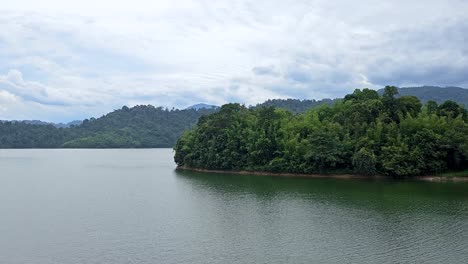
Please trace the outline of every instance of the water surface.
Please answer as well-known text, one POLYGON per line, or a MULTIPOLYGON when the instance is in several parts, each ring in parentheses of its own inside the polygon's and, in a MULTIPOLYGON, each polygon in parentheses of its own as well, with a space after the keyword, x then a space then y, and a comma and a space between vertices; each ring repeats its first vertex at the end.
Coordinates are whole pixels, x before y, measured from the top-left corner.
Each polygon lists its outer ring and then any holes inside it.
POLYGON ((0 150, 0 263, 190 263, 468 263, 468 183, 444 183, 281 178, 277 177, 176 172, 171 149, 147 149, 143 150, 0 150))

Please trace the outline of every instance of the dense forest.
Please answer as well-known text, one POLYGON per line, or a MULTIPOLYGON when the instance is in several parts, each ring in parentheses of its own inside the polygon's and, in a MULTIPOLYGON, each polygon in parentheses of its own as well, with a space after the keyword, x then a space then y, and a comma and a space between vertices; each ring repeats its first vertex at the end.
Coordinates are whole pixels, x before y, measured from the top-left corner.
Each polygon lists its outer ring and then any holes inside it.
POLYGON ((253 107, 253 108, 266 107, 275 107, 284 109, 290 111, 294 113, 302 113, 310 109, 324 104, 331 105, 338 100, 336 99, 311 100, 305 99, 307 100, 291 99, 271 99, 264 102, 253 107))
POLYGON ((57 127, 51 124, 42 125, 23 122, 0 122, 0 148, 57 148, 61 147, 70 148, 109 148, 172 147, 183 131, 192 127, 202 115, 212 113, 216 110, 204 109, 169 110, 148 105, 141 105, 130 108, 124 107, 99 118, 86 119, 79 125, 73 125, 67 128, 57 127))
POLYGON ((175 160, 178 166, 217 170, 242 170, 299 173, 354 173, 362 175, 372 175, 379 174, 399 177, 419 175, 436 174, 449 170, 460 170, 468 168, 468 114, 464 107, 452 101, 446 101, 441 104, 429 100, 424 106, 416 96, 398 96, 398 89, 388 85, 380 96, 377 91, 368 89, 357 90, 332 105, 323 105, 301 114, 294 114, 285 110, 272 107, 259 107, 250 109, 238 104, 223 105, 219 112, 200 118, 197 125, 191 130, 184 133, 175 146, 175 160))

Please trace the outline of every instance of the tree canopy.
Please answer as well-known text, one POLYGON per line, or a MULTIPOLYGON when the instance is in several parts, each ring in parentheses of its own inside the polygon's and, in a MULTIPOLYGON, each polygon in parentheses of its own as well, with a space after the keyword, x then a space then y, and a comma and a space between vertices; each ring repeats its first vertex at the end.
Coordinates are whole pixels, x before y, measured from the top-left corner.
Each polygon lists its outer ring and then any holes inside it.
POLYGON ((317 107, 324 104, 331 105, 336 102, 337 99, 327 99, 317 100, 311 99, 313 100, 285 99, 270 99, 266 101, 253 107, 253 108, 266 107, 270 107, 270 106, 284 109, 290 111, 294 113, 302 113, 312 108, 317 107))
POLYGON ((323 105, 301 114, 294 114, 286 110, 267 106, 250 109, 238 104, 223 105, 218 112, 201 118, 193 129, 184 133, 175 146, 175 161, 180 166, 217 170, 243 170, 300 173, 355 173, 365 175, 381 174, 399 177, 439 173, 449 170, 464 169, 468 167, 468 115, 465 108, 452 101, 447 101, 439 105, 433 101, 423 105, 415 96, 398 96, 398 89, 388 85, 382 95, 371 89, 358 89, 332 105, 323 105))

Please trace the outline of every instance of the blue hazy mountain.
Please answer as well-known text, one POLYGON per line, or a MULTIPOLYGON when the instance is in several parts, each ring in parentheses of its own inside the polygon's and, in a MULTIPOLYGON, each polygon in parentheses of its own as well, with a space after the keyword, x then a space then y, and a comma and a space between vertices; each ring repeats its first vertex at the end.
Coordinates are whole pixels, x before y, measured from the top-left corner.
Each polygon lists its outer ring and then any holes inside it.
MULTIPOLYGON (((427 86, 421 86, 419 87, 403 87, 398 89, 400 96, 405 96, 409 95, 417 97, 424 103, 430 100, 436 101, 439 104, 449 100, 468 106, 468 89, 459 87, 449 87, 427 86)), ((377 91, 381 94, 383 93, 383 88, 377 91)))
POLYGON ((214 109, 219 108, 219 106, 206 104, 202 103, 198 103, 200 104, 197 104, 187 107, 186 110, 192 109, 196 110, 205 109, 214 109))

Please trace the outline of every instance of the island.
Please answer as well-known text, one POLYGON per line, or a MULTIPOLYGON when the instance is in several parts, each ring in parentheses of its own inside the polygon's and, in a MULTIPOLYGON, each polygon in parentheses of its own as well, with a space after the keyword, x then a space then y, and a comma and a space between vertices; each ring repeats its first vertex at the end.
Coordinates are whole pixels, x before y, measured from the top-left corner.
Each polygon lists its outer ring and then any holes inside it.
POLYGON ((257 174, 310 175, 343 175, 405 177, 413 177, 425 175, 441 175, 447 172, 455 172, 459 175, 465 175, 468 167, 468 113, 465 107, 453 101, 446 101, 440 104, 430 100, 423 104, 416 96, 400 96, 396 87, 387 85, 382 94, 370 89, 358 89, 331 105, 325 104, 297 114, 275 107, 264 107, 248 108, 242 105, 233 103, 224 105, 215 113, 201 117, 195 127, 183 133, 174 147, 175 153, 174 159, 179 169, 225 172, 245 172, 257 174))

